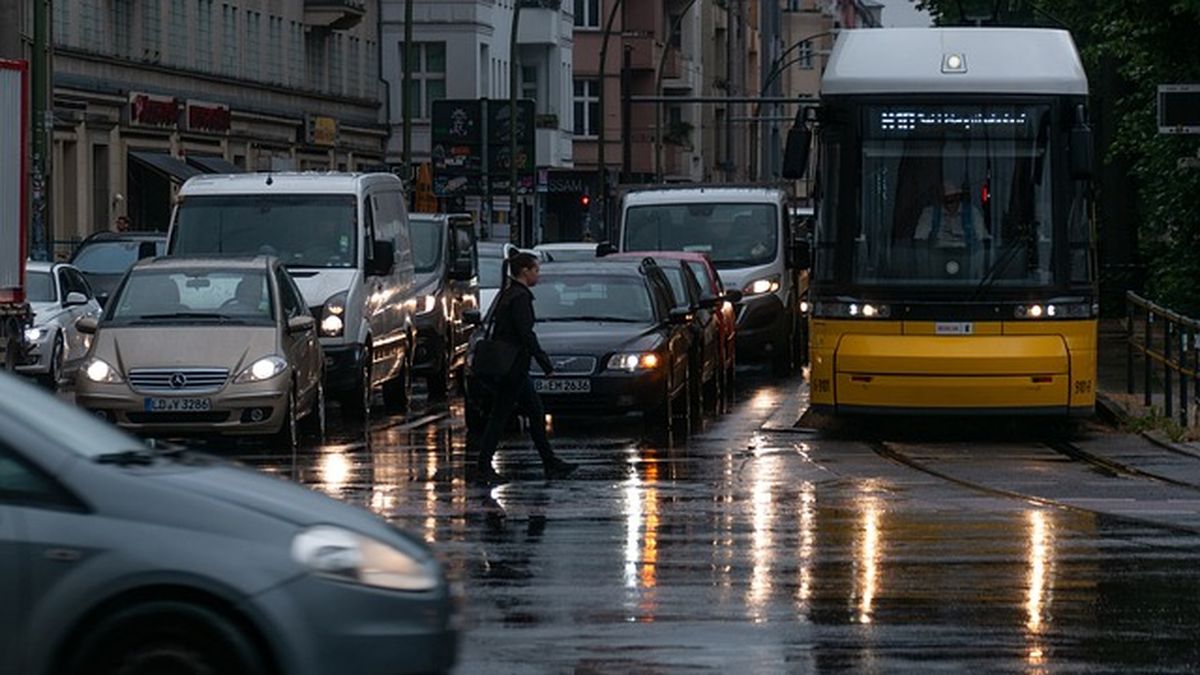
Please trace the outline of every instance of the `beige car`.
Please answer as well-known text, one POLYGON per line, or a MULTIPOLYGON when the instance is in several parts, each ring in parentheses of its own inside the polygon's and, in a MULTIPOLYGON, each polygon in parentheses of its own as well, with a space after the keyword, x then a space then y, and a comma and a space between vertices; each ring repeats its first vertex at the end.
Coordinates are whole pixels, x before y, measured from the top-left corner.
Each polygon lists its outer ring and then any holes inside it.
POLYGON ((92 346, 77 375, 77 404, 126 429, 146 434, 275 434, 278 445, 295 448, 301 433, 324 434, 323 360, 315 323, 287 269, 272 257, 249 258, 155 258, 137 263, 113 294, 101 319, 83 318, 76 325, 81 332, 94 334, 92 346))

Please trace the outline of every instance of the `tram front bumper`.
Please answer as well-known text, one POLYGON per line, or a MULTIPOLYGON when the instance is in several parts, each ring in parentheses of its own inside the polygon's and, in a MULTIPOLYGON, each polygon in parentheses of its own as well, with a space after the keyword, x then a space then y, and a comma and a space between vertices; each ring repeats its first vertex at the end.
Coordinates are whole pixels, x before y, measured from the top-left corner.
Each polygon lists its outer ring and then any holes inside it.
POLYGON ((813 407, 844 413, 888 414, 1090 414, 1095 399, 1091 390, 1094 373, 1072 373, 1072 354, 1064 337, 1059 335, 986 335, 964 336, 842 334, 830 350, 814 349, 813 407))

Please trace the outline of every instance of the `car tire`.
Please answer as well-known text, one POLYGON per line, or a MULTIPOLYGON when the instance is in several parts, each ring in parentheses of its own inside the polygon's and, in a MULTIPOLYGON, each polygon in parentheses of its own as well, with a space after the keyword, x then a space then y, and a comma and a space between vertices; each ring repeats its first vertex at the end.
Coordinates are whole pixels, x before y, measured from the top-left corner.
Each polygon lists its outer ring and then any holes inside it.
POLYGON ((53 390, 57 388, 58 384, 62 379, 63 365, 65 350, 63 338, 61 332, 56 334, 53 345, 48 365, 48 371, 45 377, 45 384, 53 390))
POLYGON ((722 365, 724 373, 723 382, 723 392, 724 394, 723 407, 726 413, 732 412, 735 401, 736 389, 736 357, 731 355, 727 357, 727 362, 722 365))
POLYGON ((326 406, 326 401, 323 383, 318 382, 316 393, 308 414, 302 419, 301 430, 304 435, 312 438, 320 443, 325 440, 327 427, 326 406))
POLYGON ((294 383, 289 392, 282 423, 280 429, 272 436, 272 448, 291 452, 299 446, 299 425, 297 417, 297 403, 294 383))
POLYGON ((674 401, 671 383, 668 382, 664 390, 663 401, 660 405, 644 414, 644 435, 650 442, 670 445, 673 440, 672 435, 675 418, 674 401))
POLYGON ((404 413, 408 411, 412 396, 412 389, 411 364, 406 357, 402 372, 397 376, 383 384, 382 390, 385 409, 392 413, 404 413))
POLYGON ((185 675, 213 673, 238 673, 246 675, 265 675, 268 671, 264 657, 256 647, 253 639, 225 616, 207 607, 190 603, 167 601, 154 601, 122 609, 105 616, 77 641, 78 646, 68 658, 63 672, 69 675, 136 675, 167 672, 185 675))
POLYGON ((373 394, 372 377, 373 353, 371 346, 367 345, 364 350, 363 363, 360 370, 358 387, 340 400, 344 416, 350 421, 368 423, 370 418, 373 394))
POLYGON ((688 427, 689 433, 694 430, 698 430, 703 420, 705 405, 705 388, 703 384, 703 366, 702 361, 699 367, 689 371, 687 392, 688 410, 688 427), (697 383, 694 387, 691 383, 697 383))
POLYGON ((694 422, 692 400, 693 402, 693 381, 690 370, 684 382, 683 391, 679 393, 679 398, 674 407, 677 418, 672 422, 672 434, 675 441, 685 441, 691 433, 693 429, 692 425, 694 422))

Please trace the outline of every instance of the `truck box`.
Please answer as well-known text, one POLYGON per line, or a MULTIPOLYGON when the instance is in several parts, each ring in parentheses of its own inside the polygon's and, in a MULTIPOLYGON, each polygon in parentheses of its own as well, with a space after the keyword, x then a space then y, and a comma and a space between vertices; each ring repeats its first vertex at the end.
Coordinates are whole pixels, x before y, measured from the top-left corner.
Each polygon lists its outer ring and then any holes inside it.
POLYGON ((28 156, 26 139, 29 126, 28 67, 25 61, 0 60, 0 367, 11 369, 20 357, 23 347, 23 333, 31 318, 25 296, 24 273, 27 252, 28 156))

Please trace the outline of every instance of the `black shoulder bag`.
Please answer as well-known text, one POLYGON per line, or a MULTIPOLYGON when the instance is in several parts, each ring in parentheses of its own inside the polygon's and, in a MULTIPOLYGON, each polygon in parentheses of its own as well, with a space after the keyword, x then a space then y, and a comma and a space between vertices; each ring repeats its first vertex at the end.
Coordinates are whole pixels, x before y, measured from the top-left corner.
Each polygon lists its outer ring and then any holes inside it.
POLYGON ((494 331, 496 314, 501 310, 501 298, 497 298, 496 303, 485 324, 484 335, 475 345, 471 365, 472 372, 477 376, 493 380, 500 380, 511 372, 519 353, 519 347, 509 342, 494 339, 493 335, 494 331))

